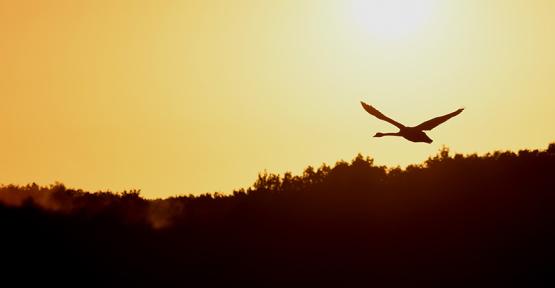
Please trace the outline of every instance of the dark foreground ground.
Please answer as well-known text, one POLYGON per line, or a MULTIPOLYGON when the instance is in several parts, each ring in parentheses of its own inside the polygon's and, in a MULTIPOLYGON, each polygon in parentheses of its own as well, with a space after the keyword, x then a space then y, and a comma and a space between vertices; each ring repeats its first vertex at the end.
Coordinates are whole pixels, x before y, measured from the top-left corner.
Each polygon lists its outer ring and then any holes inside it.
POLYGON ((302 176, 261 174, 252 188, 229 196, 215 195, 181 197, 152 201, 143 200, 136 191, 121 193, 91 193, 68 189, 60 184, 44 187, 30 185, 22 187, 6 186, 0 188, 1 282, 14 284, 2 287, 20 287, 36 284, 60 286, 135 287, 140 286, 163 287, 518 287, 554 287, 555 267, 555 144, 544 151, 496 152, 483 156, 450 156, 444 150, 420 166, 411 166, 404 170, 374 166, 371 159, 359 156, 351 162, 339 162, 333 167, 308 168, 302 176))

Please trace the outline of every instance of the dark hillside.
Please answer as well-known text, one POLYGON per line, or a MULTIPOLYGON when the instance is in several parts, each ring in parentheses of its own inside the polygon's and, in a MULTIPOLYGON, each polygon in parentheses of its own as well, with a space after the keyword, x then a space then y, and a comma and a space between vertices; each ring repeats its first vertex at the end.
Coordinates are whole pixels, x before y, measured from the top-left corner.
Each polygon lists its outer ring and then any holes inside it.
POLYGON ((115 194, 106 192, 92 193, 69 189, 60 184, 49 186, 4 186, 0 188, 0 219, 3 281, 22 285, 37 282, 59 286, 154 286, 203 287, 208 286, 303 287, 466 287, 487 286, 552 287, 555 268, 555 143, 543 151, 496 152, 485 155, 450 155, 446 149, 421 165, 398 169, 375 166, 372 160, 359 155, 350 162, 338 162, 334 167, 307 168, 301 176, 261 174, 251 188, 235 192, 231 195, 211 194, 145 201, 136 190, 115 194))

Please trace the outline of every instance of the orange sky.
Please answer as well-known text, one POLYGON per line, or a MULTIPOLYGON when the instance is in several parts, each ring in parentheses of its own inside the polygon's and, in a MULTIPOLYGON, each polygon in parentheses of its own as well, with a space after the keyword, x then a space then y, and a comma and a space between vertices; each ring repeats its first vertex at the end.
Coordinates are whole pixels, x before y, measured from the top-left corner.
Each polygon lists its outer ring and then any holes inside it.
POLYGON ((449 1, 427 0, 391 0, 395 5, 386 7, 376 1, 352 0, 320 1, 194 0, 93 0, 0 0, 0 160, 0 184, 49 183, 59 181, 86 190, 139 188, 149 198, 191 193, 224 192, 251 185, 259 171, 300 173, 306 166, 353 158, 358 152, 373 156, 378 164, 401 165, 421 162, 444 145, 463 153, 480 153, 498 149, 542 148, 554 140, 555 74, 555 2, 547 0, 471 0, 449 1), (465 106, 465 112, 429 133, 434 144, 416 144, 396 138, 371 138, 375 132, 395 132, 394 127, 369 116, 358 105, 361 99, 408 126, 465 106))

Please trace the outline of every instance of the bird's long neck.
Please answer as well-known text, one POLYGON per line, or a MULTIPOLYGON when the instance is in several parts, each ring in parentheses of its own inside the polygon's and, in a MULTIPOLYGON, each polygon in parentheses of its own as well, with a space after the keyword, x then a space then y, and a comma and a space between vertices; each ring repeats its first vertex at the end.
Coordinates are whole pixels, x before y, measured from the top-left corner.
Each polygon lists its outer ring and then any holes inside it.
POLYGON ((378 132, 374 137, 392 136, 401 136, 400 132, 394 133, 384 133, 378 132))

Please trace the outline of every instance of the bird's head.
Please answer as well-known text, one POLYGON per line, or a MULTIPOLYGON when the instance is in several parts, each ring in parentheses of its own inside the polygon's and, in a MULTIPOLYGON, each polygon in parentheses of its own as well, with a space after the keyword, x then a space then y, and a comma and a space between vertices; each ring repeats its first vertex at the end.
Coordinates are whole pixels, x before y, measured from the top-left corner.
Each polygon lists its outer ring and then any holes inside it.
POLYGON ((377 133, 372 137, 382 137, 385 135, 383 133, 379 132, 377 133))

